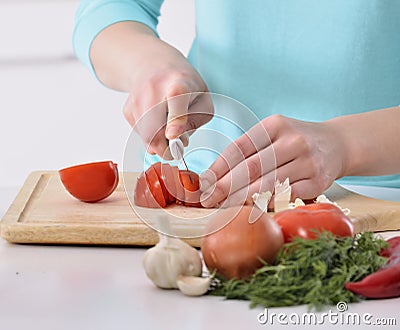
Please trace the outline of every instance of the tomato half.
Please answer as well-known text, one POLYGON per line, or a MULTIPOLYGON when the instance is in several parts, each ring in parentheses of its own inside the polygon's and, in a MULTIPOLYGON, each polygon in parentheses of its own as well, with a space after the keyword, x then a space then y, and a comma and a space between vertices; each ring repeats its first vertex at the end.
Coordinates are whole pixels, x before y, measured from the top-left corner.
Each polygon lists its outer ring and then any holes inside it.
POLYGON ((201 192, 199 186, 199 178, 198 174, 188 170, 181 170, 179 173, 181 182, 184 188, 185 197, 184 198, 184 205, 187 206, 202 207, 200 202, 200 198, 201 192))
POLYGON ((80 200, 86 202, 96 202, 106 198, 116 189, 119 181, 118 169, 117 165, 111 161, 104 161, 102 162, 96 162, 78 165, 62 169, 58 171, 61 180, 65 188, 71 195, 80 200))
POLYGON ((354 229, 351 221, 339 208, 332 204, 326 203, 316 203, 297 207, 294 209, 286 210, 276 213, 273 217, 281 227, 284 236, 285 242, 290 242, 293 238, 298 237, 309 239, 313 239, 317 237, 319 231, 323 231, 323 230, 331 232, 335 235, 345 237, 354 235, 354 229))

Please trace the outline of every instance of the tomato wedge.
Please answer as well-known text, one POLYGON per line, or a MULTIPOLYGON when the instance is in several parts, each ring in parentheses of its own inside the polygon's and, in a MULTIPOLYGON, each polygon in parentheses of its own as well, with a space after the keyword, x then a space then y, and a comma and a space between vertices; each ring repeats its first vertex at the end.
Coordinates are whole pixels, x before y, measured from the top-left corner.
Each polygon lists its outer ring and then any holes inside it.
POLYGON ((184 188, 185 197, 183 202, 185 206, 201 207, 200 198, 201 192, 199 186, 199 175, 189 170, 181 170, 179 173, 181 182, 184 188))
POLYGON ((71 195, 80 200, 86 202, 96 202, 106 198, 116 189, 119 181, 118 170, 118 165, 110 161, 104 161, 102 162, 96 162, 78 165, 62 169, 58 171, 61 180, 65 188, 71 195))
MULTIPOLYGON (((151 165, 145 172, 148 189, 149 190, 157 205, 152 207, 162 207, 162 208, 166 206, 166 202, 164 196, 162 187, 159 179, 155 169, 151 165)), ((148 200, 153 198, 149 197, 148 196, 148 200)))
POLYGON ((142 172, 137 179, 134 195, 134 204, 138 206, 144 207, 148 207, 149 203, 146 196, 146 190, 148 190, 145 173, 143 172, 142 172))

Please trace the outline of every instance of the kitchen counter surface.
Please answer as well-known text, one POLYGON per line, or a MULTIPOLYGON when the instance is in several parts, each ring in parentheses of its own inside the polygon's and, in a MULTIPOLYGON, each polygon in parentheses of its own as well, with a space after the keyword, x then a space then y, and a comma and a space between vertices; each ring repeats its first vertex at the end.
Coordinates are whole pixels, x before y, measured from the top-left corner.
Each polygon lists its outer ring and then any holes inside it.
MULTIPOLYGON (((226 301, 219 297, 185 297, 178 291, 156 289, 147 278, 142 268, 141 261, 145 248, 109 247, 22 245, 11 244, 0 238, 0 329, 42 329, 97 329, 215 329, 310 328, 307 306, 301 306, 286 308, 271 308, 266 311, 262 308, 250 309, 247 301, 226 301), (298 317, 305 320, 304 324, 294 325, 292 320, 298 317), (280 323, 277 317, 280 312, 282 316, 280 323)), ((316 321, 325 321, 318 328, 372 328, 366 323, 396 323, 381 328, 396 329, 400 324, 400 298, 396 299, 373 300, 350 304, 345 312, 338 312, 336 305, 329 307, 325 310, 315 314, 316 321), (323 313, 327 313, 324 319, 323 313)), ((371 196, 400 201, 400 189, 369 188, 349 187, 371 196)), ((18 191, 18 187, 0 187, 0 216, 2 217, 18 191)), ((400 234, 399 232, 384 233, 384 238, 400 234)))

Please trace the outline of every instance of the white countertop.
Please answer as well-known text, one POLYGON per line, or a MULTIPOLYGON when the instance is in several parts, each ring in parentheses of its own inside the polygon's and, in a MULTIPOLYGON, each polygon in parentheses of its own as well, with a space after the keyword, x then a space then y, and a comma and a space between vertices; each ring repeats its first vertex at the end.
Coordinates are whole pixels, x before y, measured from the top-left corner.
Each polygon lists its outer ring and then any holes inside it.
MULTIPOLYGON (((20 245, 10 244, 0 238, 0 329, 8 330, 19 329, 39 330, 56 329, 97 329, 231 329, 292 328, 287 325, 279 324, 276 318, 271 318, 274 323, 260 324, 257 319, 263 308, 249 309, 249 303, 245 301, 225 301, 221 298, 207 296, 191 298, 183 296, 179 291, 156 289, 146 277, 141 265, 141 260, 145 249, 139 248, 56 246, 20 245)), ((394 318, 398 325, 381 327, 387 329, 398 329, 400 324, 400 298, 396 299, 374 300, 350 304, 346 313, 339 313, 334 305, 315 315, 320 320, 323 312, 338 313, 337 317, 333 316, 331 323, 327 317, 321 328, 340 328, 345 315, 356 312, 360 318, 361 326, 355 326, 350 322, 349 328, 372 328, 361 319, 368 313, 367 321, 375 322, 383 318, 384 323, 394 318)), ((365 194, 400 201, 400 189, 360 188, 365 194)), ((17 192, 17 187, 4 188, 0 189, 0 217, 4 214, 17 192)), ((287 316, 286 321, 291 324, 288 318, 294 313, 301 317, 307 310, 306 305, 287 308, 273 308, 268 310, 269 315, 283 313, 287 316)), ((296 329, 309 328, 309 325, 292 325, 296 329)), ((387 237, 400 233, 386 233, 387 237)))

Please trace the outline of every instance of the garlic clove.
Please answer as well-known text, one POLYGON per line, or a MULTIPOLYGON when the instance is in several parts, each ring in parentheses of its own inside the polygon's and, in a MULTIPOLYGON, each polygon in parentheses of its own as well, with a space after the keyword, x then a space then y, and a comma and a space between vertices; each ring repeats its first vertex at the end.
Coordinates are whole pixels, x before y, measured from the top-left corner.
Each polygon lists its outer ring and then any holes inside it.
POLYGON ((274 209, 275 212, 277 212, 285 210, 289 208, 289 205, 291 197, 291 187, 289 182, 289 178, 286 178, 284 182, 280 184, 279 180, 276 181, 275 188, 274 209))
POLYGON ((343 208, 335 202, 331 201, 326 195, 322 194, 322 195, 317 196, 315 203, 325 203, 332 204, 338 207, 344 214, 348 216, 351 212, 350 209, 346 208, 343 208))
POLYGON ((177 285, 180 291, 184 294, 188 296, 200 296, 205 294, 208 290, 211 284, 211 277, 202 277, 192 276, 178 275, 177 280, 177 285))
POLYGON ((252 196, 252 198, 254 203, 261 211, 266 212, 268 211, 268 206, 270 201, 272 197, 272 195, 271 191, 265 191, 267 192, 255 193, 252 196))

